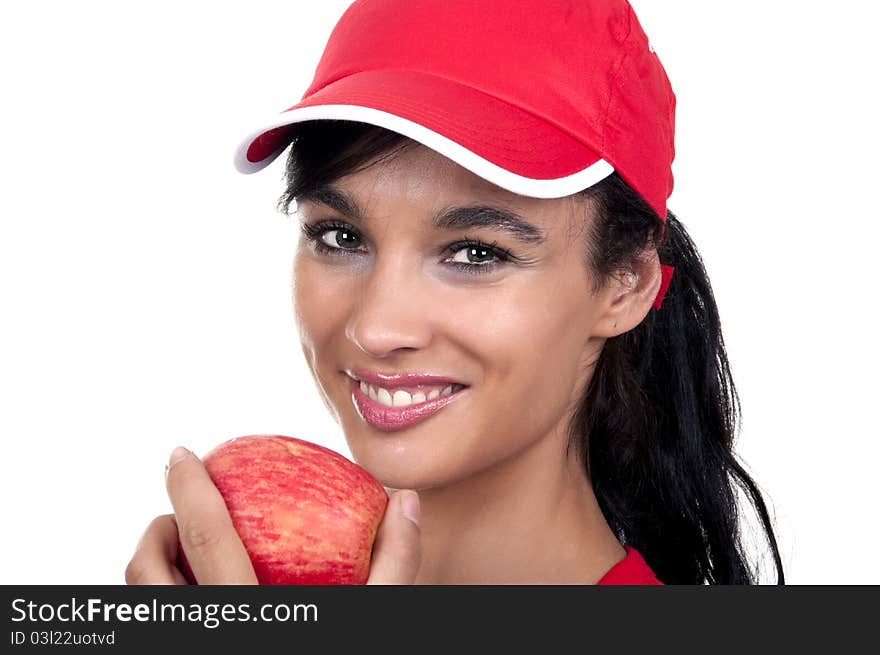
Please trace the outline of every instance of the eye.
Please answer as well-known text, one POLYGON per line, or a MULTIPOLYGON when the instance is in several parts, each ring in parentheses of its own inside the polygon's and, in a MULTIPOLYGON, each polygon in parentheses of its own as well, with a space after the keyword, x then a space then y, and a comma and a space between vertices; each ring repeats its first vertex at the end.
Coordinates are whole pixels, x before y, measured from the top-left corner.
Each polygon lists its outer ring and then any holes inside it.
MULTIPOLYGON (((458 270, 471 275, 479 275, 486 274, 496 269, 504 263, 512 261, 526 263, 496 244, 488 244, 466 236, 464 239, 448 245, 444 249, 444 253, 452 253, 451 257, 444 259, 445 263, 458 270)), ((313 246, 318 253, 329 256, 358 256, 364 241, 355 230, 348 225, 335 221, 322 221, 315 224, 302 224, 303 235, 313 246)))
POLYGON ((326 229, 319 237, 322 243, 332 248, 340 248, 348 250, 356 249, 361 246, 361 238, 354 232, 345 228, 326 229))
POLYGON ((468 266, 491 267, 499 261, 504 261, 506 258, 504 253, 493 246, 488 245, 478 241, 468 240, 469 241, 455 243, 447 247, 447 251, 455 253, 449 261, 455 264, 461 264, 468 266))
POLYGON ((350 226, 336 222, 324 222, 314 225, 302 224, 302 232, 306 239, 311 242, 319 253, 334 255, 346 255, 362 246, 362 239, 350 226))
POLYGON ((361 240, 356 234, 348 230, 342 229, 333 229, 325 232, 321 237, 322 241, 328 245, 335 246, 346 249, 355 249, 361 245, 361 240))

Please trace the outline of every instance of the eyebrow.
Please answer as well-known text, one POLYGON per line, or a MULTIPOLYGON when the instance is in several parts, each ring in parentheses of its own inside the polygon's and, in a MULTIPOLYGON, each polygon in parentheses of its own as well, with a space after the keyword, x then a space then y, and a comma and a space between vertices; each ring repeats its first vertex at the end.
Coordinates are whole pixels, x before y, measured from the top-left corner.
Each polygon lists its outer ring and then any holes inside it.
MULTIPOLYGON (((487 229, 506 234, 517 240, 530 245, 539 245, 545 242, 546 238, 542 231, 519 215, 509 210, 494 206, 479 204, 448 208, 433 216, 432 223, 436 229, 451 230, 487 229)), ((301 194, 296 200, 303 202, 320 203, 354 220, 364 223, 368 222, 364 213, 353 199, 341 191, 329 186, 323 186, 301 194)))

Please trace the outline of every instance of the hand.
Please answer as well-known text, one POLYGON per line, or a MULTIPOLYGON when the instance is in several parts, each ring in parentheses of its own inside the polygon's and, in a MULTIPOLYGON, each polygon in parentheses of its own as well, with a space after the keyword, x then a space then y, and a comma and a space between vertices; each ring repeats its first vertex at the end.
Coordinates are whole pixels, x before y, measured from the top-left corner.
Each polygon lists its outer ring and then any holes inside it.
MULTIPOLYGON (((242 543, 234 528, 222 497, 212 482, 200 460, 191 452, 180 449, 173 453, 166 475, 166 487, 175 513, 159 516, 150 523, 125 571, 126 584, 188 584, 177 566, 178 548, 182 546, 197 581, 201 584, 258 584, 253 568, 242 543)), ((418 570, 421 552, 420 543, 418 495, 411 491, 398 491, 391 496, 374 544, 368 584, 413 584, 418 570)))

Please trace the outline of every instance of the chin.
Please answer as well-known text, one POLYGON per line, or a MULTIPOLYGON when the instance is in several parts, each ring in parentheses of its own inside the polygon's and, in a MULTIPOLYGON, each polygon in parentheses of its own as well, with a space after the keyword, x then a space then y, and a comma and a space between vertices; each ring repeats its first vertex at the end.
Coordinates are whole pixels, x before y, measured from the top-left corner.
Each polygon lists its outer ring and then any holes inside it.
POLYGON ((454 485, 474 476, 480 471, 480 467, 473 462, 468 463, 455 460, 441 459, 444 448, 440 446, 434 446, 429 454, 419 450, 404 451, 400 449, 382 449, 362 448, 350 443, 350 448, 356 462, 368 471, 385 487, 391 489, 411 489, 416 491, 446 487, 454 485))
POLYGON ((362 459, 357 457, 355 461, 369 472, 385 487, 391 489, 403 489, 422 490, 444 485, 449 483, 449 479, 445 476, 426 470, 420 470, 393 462, 383 461, 373 461, 370 457, 362 459))

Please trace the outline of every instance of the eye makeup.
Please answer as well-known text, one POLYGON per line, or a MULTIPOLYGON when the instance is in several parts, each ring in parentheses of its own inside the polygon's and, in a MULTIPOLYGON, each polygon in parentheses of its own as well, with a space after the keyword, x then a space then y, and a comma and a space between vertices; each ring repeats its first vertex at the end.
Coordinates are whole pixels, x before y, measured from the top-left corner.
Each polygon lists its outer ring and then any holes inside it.
MULTIPOLYGON (((463 253, 468 260, 472 256, 478 259, 489 257, 495 258, 488 262, 454 261, 445 261, 446 265, 469 275, 484 275, 492 272, 507 263, 529 264, 527 260, 521 259, 495 242, 489 243, 474 237, 466 236, 447 245, 442 251, 453 257, 463 253)), ((350 225, 342 221, 331 219, 302 224, 302 233, 317 253, 331 257, 349 257, 364 254, 357 246, 363 241, 356 230, 350 225), (353 238, 357 242, 352 249, 341 245, 339 239, 342 234, 353 238), (336 245, 330 245, 324 237, 338 231, 335 241, 336 245)))

